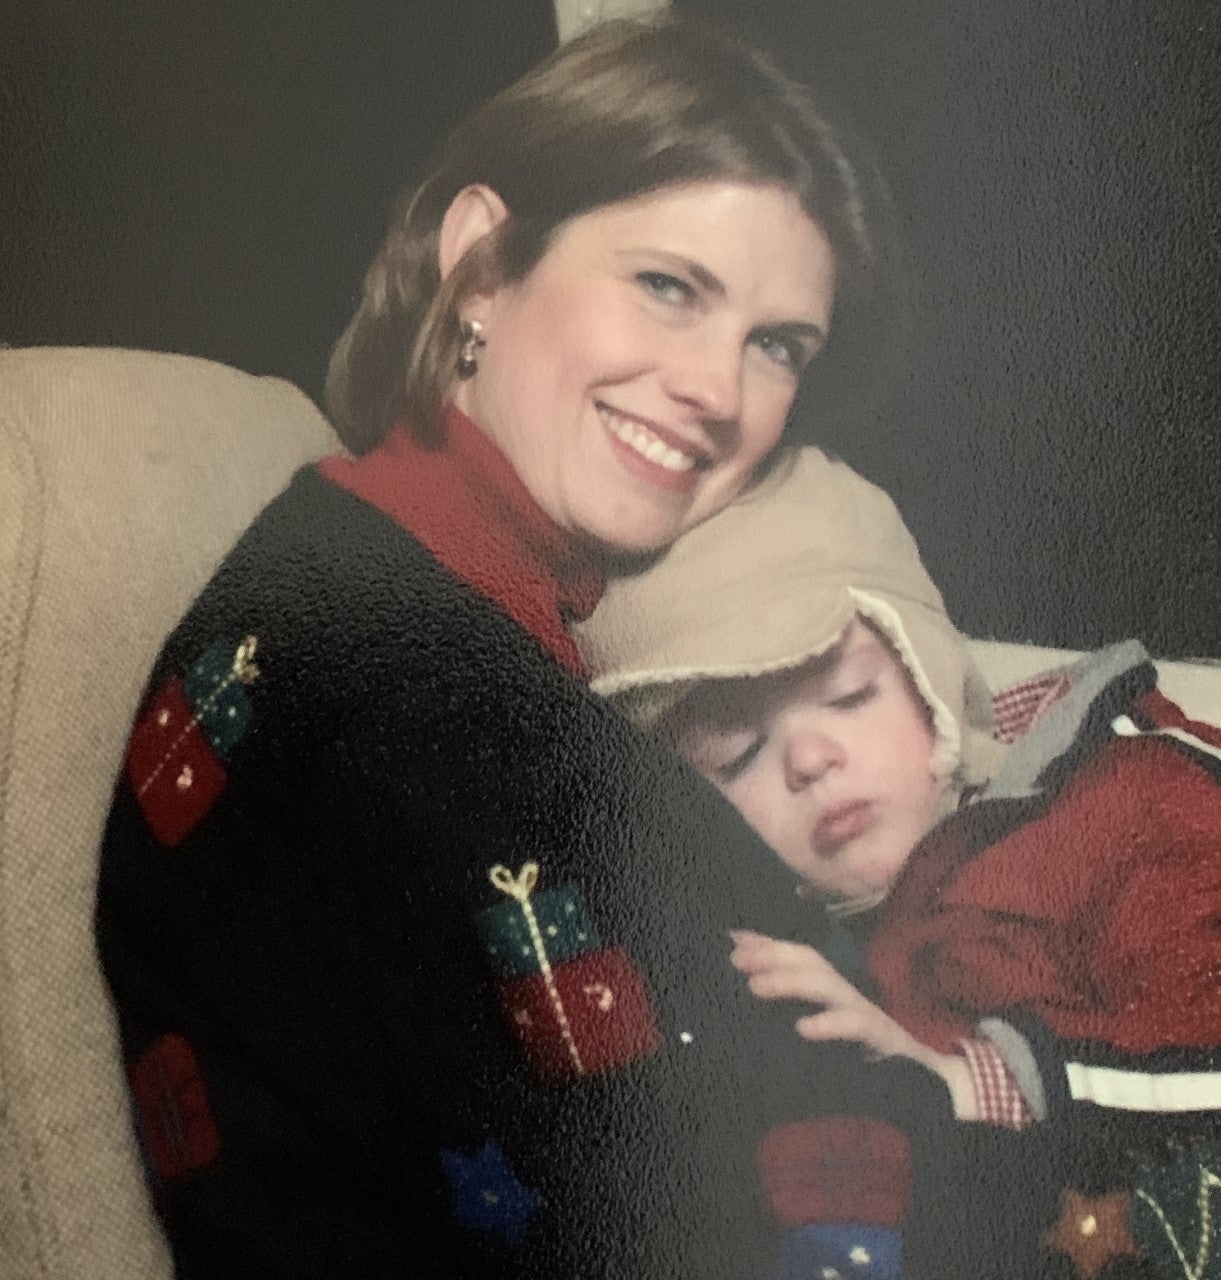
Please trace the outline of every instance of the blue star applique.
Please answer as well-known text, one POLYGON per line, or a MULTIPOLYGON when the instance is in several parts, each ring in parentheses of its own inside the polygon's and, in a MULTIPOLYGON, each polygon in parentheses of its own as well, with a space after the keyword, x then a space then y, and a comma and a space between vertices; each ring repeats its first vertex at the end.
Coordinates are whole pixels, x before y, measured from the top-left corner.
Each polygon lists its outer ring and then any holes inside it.
POLYGON ((474 1158, 452 1150, 441 1150, 441 1160, 453 1193, 453 1209, 458 1221, 471 1229, 498 1235, 515 1247, 525 1239, 530 1220, 542 1205, 542 1197, 518 1179, 508 1164, 498 1143, 488 1140, 474 1158))

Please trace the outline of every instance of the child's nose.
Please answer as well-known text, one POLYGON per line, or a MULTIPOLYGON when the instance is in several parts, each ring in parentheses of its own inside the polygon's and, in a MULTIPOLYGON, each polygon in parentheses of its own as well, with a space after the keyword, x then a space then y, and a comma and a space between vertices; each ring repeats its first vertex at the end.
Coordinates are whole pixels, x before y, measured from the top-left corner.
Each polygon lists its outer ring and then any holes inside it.
POLYGON ((835 735, 813 721, 791 725, 786 740, 786 774, 789 787, 796 790, 817 781, 832 769, 842 767, 845 761, 844 746, 835 735))

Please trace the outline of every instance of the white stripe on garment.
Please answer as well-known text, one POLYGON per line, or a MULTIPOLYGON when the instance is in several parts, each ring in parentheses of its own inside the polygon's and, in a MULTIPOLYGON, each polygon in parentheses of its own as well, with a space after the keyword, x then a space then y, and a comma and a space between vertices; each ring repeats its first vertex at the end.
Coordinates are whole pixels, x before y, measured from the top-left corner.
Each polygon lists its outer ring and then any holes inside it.
POLYGON ((1148 730, 1141 730, 1130 717, 1124 715, 1116 718, 1112 723, 1112 730, 1119 736, 1131 737, 1140 736, 1157 736, 1173 738, 1194 749, 1221 760, 1221 750, 1216 747, 1181 729, 1173 727, 1148 730))
POLYGON ((1151 1074, 1070 1062, 1065 1064, 1070 1096, 1075 1100, 1092 1102, 1119 1110, 1163 1113, 1221 1109, 1221 1073, 1210 1072, 1151 1074))

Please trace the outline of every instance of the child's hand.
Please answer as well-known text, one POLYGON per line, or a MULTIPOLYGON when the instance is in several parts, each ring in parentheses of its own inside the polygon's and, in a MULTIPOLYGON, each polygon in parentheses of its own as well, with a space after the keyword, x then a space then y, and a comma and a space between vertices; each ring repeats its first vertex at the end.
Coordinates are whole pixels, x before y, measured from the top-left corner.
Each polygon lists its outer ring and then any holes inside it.
POLYGON ((821 1012, 801 1017, 795 1025, 799 1034, 810 1041, 842 1040, 855 1041, 880 1056, 909 1056, 921 1061, 921 1051, 931 1052, 837 972, 818 951, 806 945, 776 940, 748 931, 735 931, 732 935, 736 944, 730 958, 733 965, 747 976, 751 992, 762 999, 802 999, 824 1006, 821 1012))
POLYGON ((941 1053, 919 1041, 841 976, 817 950, 802 944, 776 940, 750 931, 731 931, 735 945, 730 957, 732 965, 746 975, 751 992, 761 999, 799 999, 822 1005, 822 1011, 799 1018, 796 1023, 797 1034, 810 1041, 844 1040, 858 1043, 880 1057, 905 1056, 919 1063, 945 1080, 954 1100, 956 1114, 963 1119, 973 1118, 976 1108, 974 1091, 965 1062, 955 1055, 941 1053))

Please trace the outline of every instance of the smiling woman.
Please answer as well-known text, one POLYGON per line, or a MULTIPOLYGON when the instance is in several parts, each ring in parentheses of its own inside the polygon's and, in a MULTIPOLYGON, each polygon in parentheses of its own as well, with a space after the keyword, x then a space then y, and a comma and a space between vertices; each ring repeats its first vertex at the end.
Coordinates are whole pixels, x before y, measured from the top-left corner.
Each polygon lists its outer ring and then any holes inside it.
POLYGON ((676 21, 610 24, 575 42, 465 122, 402 202, 329 369, 331 415, 352 453, 304 470, 247 532, 164 647, 133 731, 102 854, 97 937, 119 1013, 138 1119, 179 1273, 191 1277, 659 1277, 738 1280, 767 1268, 776 1241, 753 1178, 755 1143, 804 1089, 805 1065, 782 1025, 741 991, 725 958, 732 925, 826 943, 834 926, 815 909, 795 919, 794 878, 718 797, 589 694, 570 624, 589 614, 624 553, 657 552, 726 505, 771 462, 802 376, 859 375, 887 327, 890 251, 873 215, 886 206, 811 99, 747 46, 676 21))
MULTIPOLYGON (((788 194, 791 205, 787 222, 738 211, 733 227, 703 220, 718 249, 777 281, 784 281, 792 232, 819 237, 833 262, 834 325, 823 311, 820 356, 810 371, 816 404, 862 397, 888 361, 904 294, 886 187, 863 156, 857 155, 808 90, 786 79, 759 53, 718 33, 671 19, 609 23, 579 39, 475 113, 455 131, 425 178, 405 192, 381 250, 366 278, 363 301, 333 353, 327 386, 327 405, 346 444, 363 453, 383 438, 391 422, 404 414, 425 435, 433 428, 462 339, 459 320, 469 312, 458 304, 526 280, 555 242, 585 215, 627 214, 635 200, 701 184, 749 187, 755 196, 788 194), (456 245, 438 253, 438 240, 449 223, 456 245)), ((662 260, 636 263, 636 271, 658 272, 698 296, 718 292, 714 270, 662 245, 662 260)), ((766 324, 819 323, 811 297, 799 297, 795 314, 768 315, 766 324)), ((793 284, 822 290, 807 265, 793 284)), ((799 430, 817 434, 818 422, 807 419, 799 430)))

